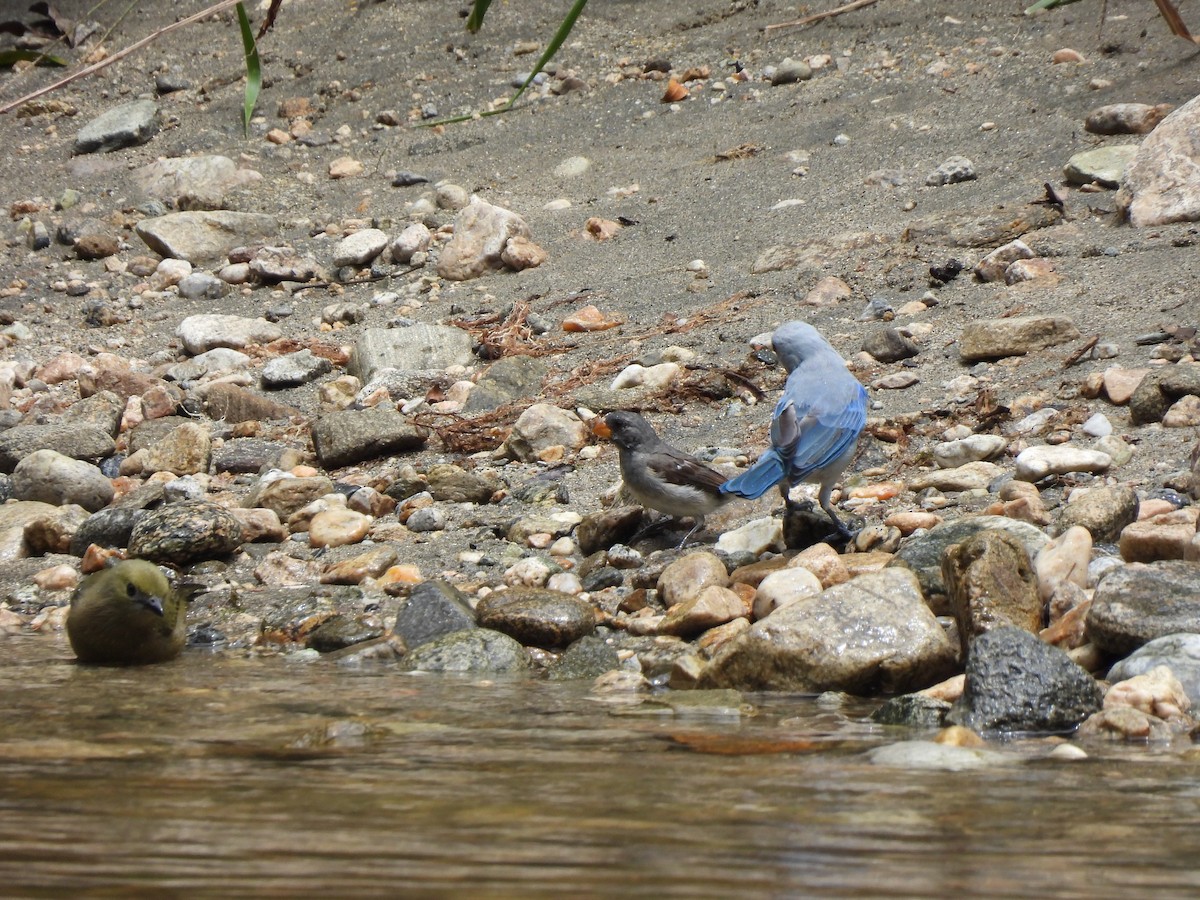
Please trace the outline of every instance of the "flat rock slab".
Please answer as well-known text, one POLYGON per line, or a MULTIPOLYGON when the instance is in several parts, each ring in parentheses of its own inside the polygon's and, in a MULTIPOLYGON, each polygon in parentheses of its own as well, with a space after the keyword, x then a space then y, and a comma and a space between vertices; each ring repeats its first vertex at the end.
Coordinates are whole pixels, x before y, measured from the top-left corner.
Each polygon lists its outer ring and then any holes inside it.
POLYGON ((416 324, 407 327, 391 329, 371 328, 365 330, 356 343, 354 354, 354 368, 364 382, 371 382, 379 372, 389 368, 408 371, 415 370, 442 370, 455 365, 466 365, 472 361, 472 338, 468 332, 452 326, 416 324))
POLYGON ((323 416, 312 424, 312 438, 319 462, 324 468, 335 468, 352 464, 362 460, 422 448, 429 435, 428 429, 411 424, 404 416, 390 407, 376 407, 360 410, 343 410, 323 416))
POLYGON ((272 216, 262 214, 216 210, 212 211, 185 211, 143 220, 135 226, 135 231, 151 250, 164 257, 180 259, 195 263, 222 260, 233 247, 267 239, 279 232, 279 222, 272 216))
POLYGON ((146 143, 155 135, 161 126, 158 105, 152 100, 140 100, 108 110, 79 130, 72 151, 77 155, 98 152, 105 152, 146 143))

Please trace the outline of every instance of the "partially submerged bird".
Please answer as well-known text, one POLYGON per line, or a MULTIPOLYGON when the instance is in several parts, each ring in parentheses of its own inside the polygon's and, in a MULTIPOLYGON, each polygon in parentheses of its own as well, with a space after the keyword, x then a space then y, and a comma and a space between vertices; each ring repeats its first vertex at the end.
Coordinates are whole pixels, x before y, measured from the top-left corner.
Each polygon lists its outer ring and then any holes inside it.
POLYGON ((676 518, 691 517, 696 521, 679 546, 683 546, 693 533, 702 527, 705 516, 732 498, 719 490, 727 477, 714 468, 668 444, 659 437, 650 423, 639 414, 627 411, 614 411, 604 417, 613 441, 618 446, 622 478, 629 492, 643 506, 676 518))
POLYGON ((722 484, 721 491, 752 500, 778 484, 788 510, 793 508, 790 491, 797 482, 816 482, 819 486, 818 503, 844 538, 851 534, 838 518, 831 503, 832 488, 855 454, 858 437, 866 423, 867 394, 859 382, 847 369, 842 356, 810 325, 799 320, 783 324, 772 334, 772 347, 789 373, 784 389, 773 414, 770 431, 771 445, 747 471, 722 484))
POLYGON ((69 641, 80 662, 101 665, 140 665, 167 661, 179 655, 186 641, 186 602, 173 588, 163 571, 157 566, 144 560, 129 559, 89 575, 80 584, 72 598, 66 624, 69 641))

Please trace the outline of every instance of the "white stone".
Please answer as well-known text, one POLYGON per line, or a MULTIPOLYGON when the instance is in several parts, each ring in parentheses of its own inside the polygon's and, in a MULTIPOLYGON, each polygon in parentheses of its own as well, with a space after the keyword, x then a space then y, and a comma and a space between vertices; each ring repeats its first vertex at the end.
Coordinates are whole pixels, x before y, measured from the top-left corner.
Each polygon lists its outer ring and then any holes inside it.
POLYGON ((945 468, 953 468, 971 462, 991 459, 1001 453, 1007 445, 1007 441, 999 435, 981 434, 974 434, 970 436, 937 445, 933 450, 933 457, 938 466, 945 468))
POLYGON ((823 589, 820 579, 809 570, 801 567, 788 567, 767 575, 759 584, 754 598, 753 611, 756 620, 761 620, 775 610, 820 593, 823 589))
POLYGON ((784 549, 783 530, 782 520, 770 517, 753 520, 734 530, 723 533, 717 541, 716 549, 726 552, 750 552, 757 557, 768 550, 780 551, 784 549))
POLYGON ((1052 446, 1036 446, 1027 448, 1017 456, 1015 476, 1018 480, 1036 482, 1050 475, 1059 475, 1075 472, 1101 473, 1107 470, 1112 464, 1112 459, 1108 454, 1098 451, 1073 447, 1066 444, 1052 446))

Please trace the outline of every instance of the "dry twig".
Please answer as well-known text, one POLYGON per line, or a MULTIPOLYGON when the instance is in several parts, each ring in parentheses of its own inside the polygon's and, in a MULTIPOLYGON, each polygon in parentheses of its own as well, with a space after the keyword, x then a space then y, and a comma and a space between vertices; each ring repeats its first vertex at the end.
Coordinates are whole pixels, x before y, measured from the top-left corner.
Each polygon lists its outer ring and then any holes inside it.
POLYGON ((763 30, 766 34, 779 29, 793 27, 798 27, 810 24, 848 12, 874 4, 878 0, 852 0, 854 1, 837 8, 805 17, 797 20, 765 26, 763 30))

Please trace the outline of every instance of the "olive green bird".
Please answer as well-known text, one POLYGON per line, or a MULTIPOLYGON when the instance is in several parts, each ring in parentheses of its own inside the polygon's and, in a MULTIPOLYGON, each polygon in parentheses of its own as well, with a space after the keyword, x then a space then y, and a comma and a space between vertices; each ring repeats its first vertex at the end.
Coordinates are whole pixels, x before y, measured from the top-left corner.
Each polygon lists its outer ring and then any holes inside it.
POLYGON ((167 661, 179 655, 186 641, 186 600, 176 591, 160 568, 144 560, 130 559, 91 574, 82 581, 72 598, 66 624, 69 641, 80 662, 101 665, 141 665, 167 661))

